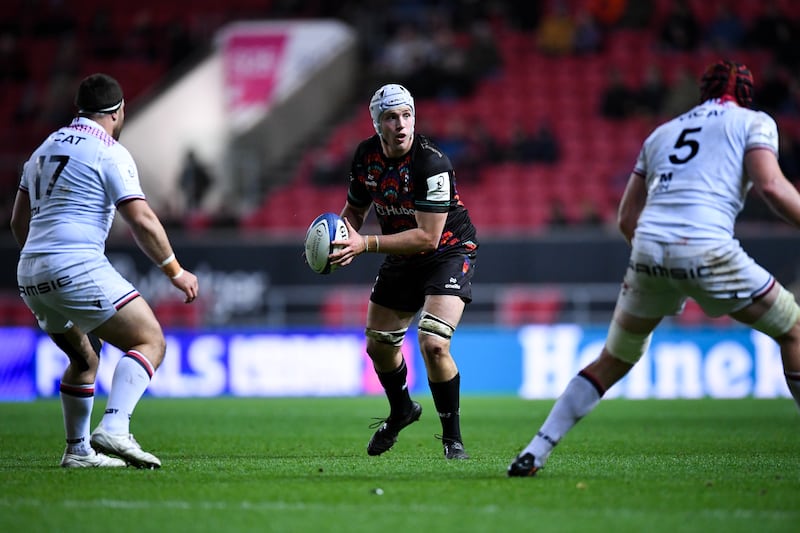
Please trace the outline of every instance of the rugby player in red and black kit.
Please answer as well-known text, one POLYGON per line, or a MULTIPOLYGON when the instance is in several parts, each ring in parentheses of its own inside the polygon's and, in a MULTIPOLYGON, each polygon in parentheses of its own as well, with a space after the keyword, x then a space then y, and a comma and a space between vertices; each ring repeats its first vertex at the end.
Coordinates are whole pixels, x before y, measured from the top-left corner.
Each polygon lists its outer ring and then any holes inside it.
POLYGON ((411 399, 407 385, 407 365, 400 348, 412 320, 417 316, 418 341, 425 364, 432 397, 441 422, 444 456, 448 459, 467 459, 460 428, 460 374, 450 351, 451 338, 471 297, 471 285, 478 245, 475 228, 456 190, 454 171, 448 157, 427 137, 415 134, 415 110, 413 98, 407 89, 398 84, 388 84, 380 88, 372 97, 369 108, 376 134, 358 145, 352 162, 347 200, 341 214, 349 229, 349 238, 333 242, 343 247, 330 255, 333 264, 345 266, 362 253, 386 253, 371 293, 366 322, 366 349, 389 401, 390 415, 375 424, 377 430, 367 445, 367 454, 377 456, 390 449, 397 440, 400 430, 421 418, 422 406, 411 399), (359 235, 359 231, 372 205, 382 231, 380 235, 359 235))

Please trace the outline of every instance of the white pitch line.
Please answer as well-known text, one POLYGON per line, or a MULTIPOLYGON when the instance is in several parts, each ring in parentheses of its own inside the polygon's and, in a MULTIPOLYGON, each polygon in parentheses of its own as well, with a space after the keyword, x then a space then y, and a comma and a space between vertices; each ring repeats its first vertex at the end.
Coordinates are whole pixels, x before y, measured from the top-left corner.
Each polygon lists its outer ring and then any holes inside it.
MULTIPOLYGON (((57 501, 28 498, 0 498, 0 507, 11 508, 22 507, 45 508, 51 510, 56 507, 68 508, 149 509, 204 510, 263 512, 270 511, 343 511, 349 509, 353 511, 363 511, 363 502, 353 503, 316 503, 273 501, 247 501, 235 502, 227 501, 137 500, 94 499, 90 500, 63 500, 57 501)), ((759 518, 777 520, 796 519, 798 515, 797 511, 738 509, 733 511, 726 509, 705 509, 685 513, 687 517, 724 517, 759 518)), ((633 517, 653 513, 640 509, 613 508, 605 510, 601 509, 585 510, 585 514, 601 517, 633 517)), ((456 506, 420 504, 412 504, 406 507, 406 512, 433 513, 451 513, 456 506)), ((510 511, 496 505, 471 507, 471 511, 489 515, 510 511)), ((545 515, 562 512, 532 506, 523 508, 514 508, 511 513, 536 513, 545 515)), ((376 496, 365 494, 365 498, 372 497, 374 503, 386 501, 376 496)))
MULTIPOLYGON (((63 500, 57 501, 28 498, 13 499, 9 498, 0 498, 0 507, 12 508, 17 507, 46 507, 50 509, 55 507, 72 508, 85 508, 89 507, 113 509, 157 509, 202 510, 220 510, 227 511, 234 510, 267 511, 283 510, 294 511, 323 510, 333 509, 342 510, 349 508, 355 510, 363 510, 363 501, 357 504, 341 503, 316 503, 273 501, 243 501, 239 502, 221 501, 198 501, 164 500, 155 501, 143 500, 125 500, 103 499, 81 500, 63 500)), ((449 512, 453 511, 453 506, 418 504, 412 504, 408 509, 421 512, 449 512)), ((500 509, 492 505, 472 509, 489 514, 497 513, 500 509)), ((369 493, 365 494, 365 498, 370 497, 369 493)), ((376 503, 383 500, 377 499, 376 503)))

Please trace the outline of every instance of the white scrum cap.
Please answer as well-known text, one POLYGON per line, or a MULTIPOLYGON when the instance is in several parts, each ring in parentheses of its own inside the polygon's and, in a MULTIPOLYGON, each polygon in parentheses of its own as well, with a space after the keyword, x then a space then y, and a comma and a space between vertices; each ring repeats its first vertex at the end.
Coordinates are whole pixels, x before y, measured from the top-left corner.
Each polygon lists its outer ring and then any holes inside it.
POLYGON ((415 113, 414 100, 410 92, 404 86, 397 84, 387 84, 378 89, 374 94, 370 102, 369 109, 375 130, 380 136, 380 118, 382 113, 390 109, 402 106, 409 106, 413 115, 415 113))

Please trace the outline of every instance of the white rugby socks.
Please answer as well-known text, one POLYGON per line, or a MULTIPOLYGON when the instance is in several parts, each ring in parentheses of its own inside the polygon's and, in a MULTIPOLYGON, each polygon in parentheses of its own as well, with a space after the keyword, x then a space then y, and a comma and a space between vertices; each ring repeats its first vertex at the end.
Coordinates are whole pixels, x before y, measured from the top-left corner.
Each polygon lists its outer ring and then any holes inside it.
POLYGON ((523 451, 522 454, 529 453, 534 454, 536 466, 542 467, 553 449, 567 432, 582 418, 598 405, 602 395, 595 384, 586 376, 579 374, 571 379, 561 396, 557 400, 537 434, 523 451))
POLYGON ((130 419, 137 404, 146 390, 154 372, 152 364, 139 352, 131 350, 122 357, 116 366, 112 381, 112 386, 109 394, 107 406, 101 424, 104 429, 113 434, 129 434, 130 419))
POLYGON ((88 455, 90 446, 89 441, 90 432, 91 416, 94 400, 94 384, 87 384, 77 385, 60 382, 60 394, 67 446, 67 453, 79 455, 88 455))

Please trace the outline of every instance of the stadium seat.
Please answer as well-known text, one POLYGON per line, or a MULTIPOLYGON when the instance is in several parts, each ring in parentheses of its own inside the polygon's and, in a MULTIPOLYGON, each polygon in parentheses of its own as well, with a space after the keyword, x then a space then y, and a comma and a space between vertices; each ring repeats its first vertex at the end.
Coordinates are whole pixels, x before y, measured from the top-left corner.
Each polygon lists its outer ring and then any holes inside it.
POLYGON ((9 326, 36 326, 36 320, 33 314, 18 294, 4 294, 0 296, 0 325, 9 326))
POLYGON ((343 287, 327 291, 320 309, 322 324, 329 327, 354 326, 363 326, 366 320, 370 289, 343 287))
POLYGON ((506 326, 517 326, 525 324, 552 324, 556 322, 564 304, 564 296, 558 288, 541 288, 535 289, 515 287, 510 287, 499 295, 497 323, 506 326))
POLYGON ((177 295, 170 295, 169 297, 165 297, 153 306, 153 310, 159 321, 165 327, 199 328, 203 322, 203 315, 202 302, 197 300, 191 304, 187 304, 177 295))

